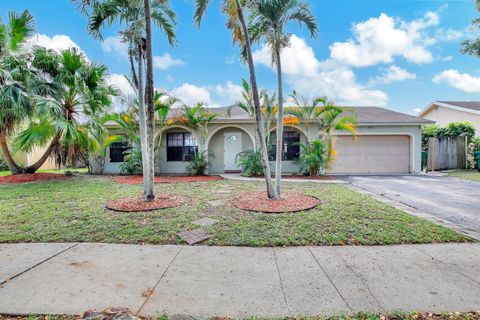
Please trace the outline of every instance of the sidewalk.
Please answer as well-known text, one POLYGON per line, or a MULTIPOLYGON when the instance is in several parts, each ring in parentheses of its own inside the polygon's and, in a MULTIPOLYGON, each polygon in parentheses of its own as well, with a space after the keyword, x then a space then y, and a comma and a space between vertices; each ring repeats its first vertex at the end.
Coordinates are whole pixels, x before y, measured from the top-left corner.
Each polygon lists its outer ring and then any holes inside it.
POLYGON ((155 315, 159 313, 184 314, 202 318, 215 315, 241 318, 250 316, 275 317, 294 315, 328 315, 361 311, 387 312, 396 310, 411 311, 471 311, 480 309, 480 244, 451 244, 362 247, 310 247, 272 248, 157 246, 94 244, 0 244, 0 313, 19 314, 77 314, 90 309, 102 310, 108 307, 125 307, 144 315, 155 315))

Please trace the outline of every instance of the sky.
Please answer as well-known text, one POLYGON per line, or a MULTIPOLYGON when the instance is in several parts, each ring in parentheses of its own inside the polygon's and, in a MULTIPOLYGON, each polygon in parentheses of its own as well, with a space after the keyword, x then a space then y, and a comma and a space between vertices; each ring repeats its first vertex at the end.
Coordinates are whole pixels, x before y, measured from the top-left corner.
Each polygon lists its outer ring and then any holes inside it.
MULTIPOLYGON (((475 9, 473 0, 438 1, 408 0, 309 0, 309 4, 318 22, 319 32, 317 38, 311 39, 306 29, 292 22, 287 29, 291 35, 290 46, 282 51, 282 61, 284 73, 284 93, 289 94, 294 90, 300 95, 309 98, 325 96, 339 105, 360 106, 379 106, 411 114, 415 114, 436 100, 480 100, 480 60, 476 57, 459 54, 460 42, 479 35, 470 28, 470 21, 480 15, 475 9)), ((155 87, 165 89, 188 104, 203 102, 210 106, 228 106, 240 98, 242 78, 249 79, 248 69, 240 61, 238 47, 233 46, 230 33, 225 27, 225 19, 220 9, 220 1, 213 0, 206 17, 199 30, 193 23, 194 0, 171 0, 171 5, 178 15, 176 30, 178 46, 171 48, 160 31, 154 30, 153 42, 155 87)), ((35 18, 36 34, 29 42, 59 50, 74 46, 81 49, 91 62, 108 65, 111 74, 110 81, 126 94, 133 93, 123 75, 130 73, 125 46, 118 38, 119 24, 102 30, 104 42, 92 38, 87 31, 87 17, 80 14, 75 6, 68 0, 0 0, 0 16, 5 20, 9 11, 21 11, 28 9, 35 18)), ((272 92, 276 91, 276 73, 271 64, 271 54, 268 47, 261 43, 253 47, 259 86, 272 92)))

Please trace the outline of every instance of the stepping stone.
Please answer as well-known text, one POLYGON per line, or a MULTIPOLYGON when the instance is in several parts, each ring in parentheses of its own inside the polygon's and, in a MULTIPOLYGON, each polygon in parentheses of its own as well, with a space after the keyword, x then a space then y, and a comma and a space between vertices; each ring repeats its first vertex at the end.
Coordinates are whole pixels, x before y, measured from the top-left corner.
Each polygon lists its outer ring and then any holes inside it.
POLYGON ((232 190, 221 190, 216 192, 218 193, 216 194, 228 194, 232 192, 232 190))
POLYGON ((192 222, 193 224, 198 225, 204 227, 213 225, 217 223, 219 221, 214 219, 208 218, 203 218, 192 222))
POLYGON ((209 236, 203 231, 204 230, 200 228, 198 229, 191 230, 187 231, 183 231, 176 234, 185 241, 186 241, 188 245, 193 245, 204 241, 209 239, 209 236))
POLYGON ((215 207, 221 206, 225 205, 225 202, 222 200, 211 200, 213 201, 208 201, 207 203, 212 206, 215 207))

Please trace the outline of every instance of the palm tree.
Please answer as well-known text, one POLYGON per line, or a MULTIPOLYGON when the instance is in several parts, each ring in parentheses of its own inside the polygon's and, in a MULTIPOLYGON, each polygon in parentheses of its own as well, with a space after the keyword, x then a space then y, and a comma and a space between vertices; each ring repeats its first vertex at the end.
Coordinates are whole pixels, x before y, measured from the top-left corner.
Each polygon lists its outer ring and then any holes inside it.
POLYGON ((193 106, 184 105, 182 108, 182 113, 176 116, 173 120, 191 129, 201 133, 203 141, 200 141, 200 146, 203 152, 205 139, 208 135, 208 124, 214 120, 218 115, 214 113, 208 112, 203 103, 198 103, 193 106))
POLYGON ((25 87, 26 77, 31 76, 25 63, 26 57, 18 56, 27 38, 33 34, 34 30, 33 16, 26 10, 21 13, 9 12, 7 22, 3 22, 0 17, 0 147, 5 161, 12 173, 22 173, 22 168, 16 164, 8 147, 8 138, 29 114, 32 110, 32 105, 27 93, 28 88, 25 87))
POLYGON ((32 68, 41 72, 51 83, 52 89, 49 95, 34 97, 34 113, 29 122, 28 126, 15 137, 14 142, 21 151, 30 152, 32 148, 44 146, 49 142, 47 149, 37 162, 27 168, 23 168, 25 172, 32 173, 39 169, 48 158, 53 155, 58 165, 64 165, 78 161, 87 162, 88 158, 85 152, 89 145, 88 132, 86 125, 82 123, 84 119, 89 119, 90 125, 101 129, 103 124, 95 122, 99 115, 103 114, 111 104, 111 97, 118 95, 118 90, 107 84, 108 70, 105 65, 95 65, 87 61, 83 54, 74 49, 65 50, 60 53, 41 47, 33 47, 34 58, 31 63, 32 68))
POLYGON ((103 26, 117 22, 125 25, 125 29, 120 32, 123 41, 129 44, 128 54, 132 77, 132 82, 136 88, 138 98, 140 133, 142 143, 144 182, 144 196, 147 201, 154 199, 153 181, 154 177, 153 152, 154 126, 154 118, 155 110, 153 104, 153 58, 151 52, 151 21, 164 32, 170 45, 176 45, 176 37, 174 31, 176 15, 170 8, 167 0, 146 1, 140 0, 74 0, 82 11, 90 15, 88 31, 94 36, 102 39, 100 31, 103 26), (144 59, 148 60, 146 66, 147 71, 146 78, 146 87, 144 87, 144 59), (135 70, 134 59, 137 59, 137 70, 135 70))
MULTIPOLYGON (((270 166, 269 165, 268 153, 265 136, 265 129, 261 109, 260 97, 258 88, 249 32, 244 13, 244 8, 247 0, 223 0, 223 10, 228 19, 227 26, 232 32, 234 43, 240 44, 241 51, 245 53, 246 60, 249 68, 250 78, 250 83, 252 90, 252 96, 256 126, 262 157, 262 162, 267 190, 267 195, 269 199, 274 199, 278 198, 272 183, 270 166)), ((202 20, 211 1, 212 0, 196 0, 194 19, 197 25, 200 26, 202 20)))
POLYGON ((277 125, 276 159, 275 174, 275 182, 276 192, 279 197, 281 196, 282 156, 283 158, 283 92, 282 75, 281 50, 289 45, 290 38, 290 34, 286 33, 287 24, 291 21, 295 21, 305 25, 313 38, 317 36, 317 25, 316 20, 310 10, 308 5, 300 0, 254 0, 251 7, 252 12, 249 23, 249 28, 252 42, 257 42, 264 40, 270 47, 272 54, 272 63, 276 64, 277 72, 278 94, 278 104, 279 102, 277 125))

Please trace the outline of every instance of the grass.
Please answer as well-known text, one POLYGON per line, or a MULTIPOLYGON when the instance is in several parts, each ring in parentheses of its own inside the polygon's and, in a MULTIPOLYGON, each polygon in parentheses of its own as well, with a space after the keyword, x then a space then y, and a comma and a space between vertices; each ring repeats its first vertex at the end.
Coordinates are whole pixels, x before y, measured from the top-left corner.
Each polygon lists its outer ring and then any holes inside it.
MULTIPOLYGON (((39 170, 36 172, 41 173, 57 173, 62 174, 68 171, 76 173, 87 173, 89 169, 85 168, 81 168, 79 169, 53 169, 39 170)), ((10 171, 0 171, 0 176, 6 176, 10 175, 10 171)))
POLYGON ((467 180, 476 181, 480 181, 480 172, 475 170, 454 170, 448 173, 449 178, 450 177, 462 179, 467 180))
POLYGON ((142 186, 123 185, 112 181, 107 177, 80 175, 65 181, 45 182, 0 186, 0 242, 6 243, 21 242, 86 242, 180 244, 181 240, 176 236, 176 232, 197 228, 191 222, 203 217, 212 217, 220 222, 206 229, 211 238, 206 245, 258 246, 338 245, 355 244, 370 245, 416 243, 459 242, 471 240, 452 230, 413 216, 340 185, 321 185, 313 183, 296 184, 284 182, 285 191, 295 191, 319 197, 324 203, 315 209, 294 214, 269 215, 260 213, 245 212, 228 204, 228 199, 244 191, 263 190, 262 182, 219 181, 182 184, 156 184, 156 194, 168 193, 184 195, 190 198, 190 202, 180 207, 146 213, 117 213, 104 209, 104 204, 111 199, 141 194, 142 186), (224 189, 228 184, 234 188, 231 194, 216 193, 224 189), (224 201, 219 207, 207 203, 214 200, 224 201))
MULTIPOLYGON (((463 313, 458 312, 454 313, 444 313, 438 314, 414 312, 414 313, 393 312, 388 314, 364 313, 359 313, 352 315, 342 315, 330 317, 299 317, 301 316, 284 318, 252 318, 249 320, 476 320, 480 319, 480 313, 477 312, 463 313)), ((69 315, 51 315, 47 316, 43 315, 19 316, 10 316, 6 315, 2 316, 0 313, 0 320, 80 320, 81 316, 69 315)), ((156 317, 156 320, 169 320, 169 315, 163 315, 156 317)), ((231 318, 217 318, 214 319, 223 319, 227 320, 231 318)))

